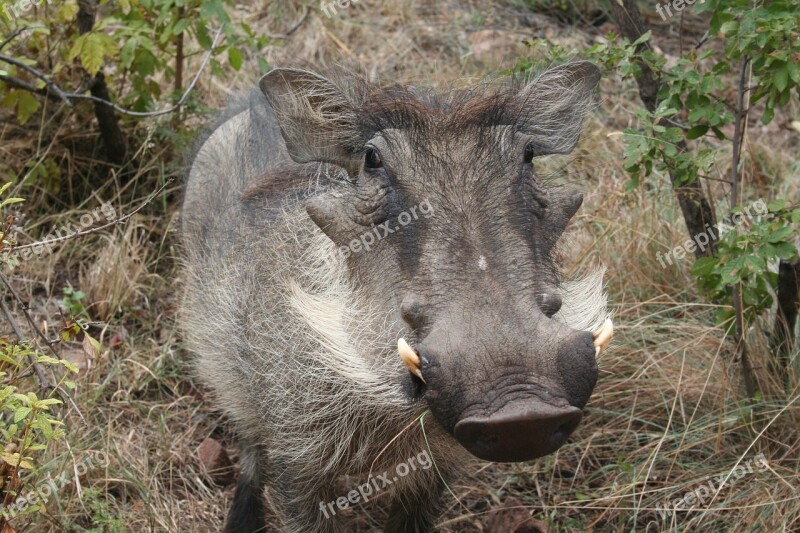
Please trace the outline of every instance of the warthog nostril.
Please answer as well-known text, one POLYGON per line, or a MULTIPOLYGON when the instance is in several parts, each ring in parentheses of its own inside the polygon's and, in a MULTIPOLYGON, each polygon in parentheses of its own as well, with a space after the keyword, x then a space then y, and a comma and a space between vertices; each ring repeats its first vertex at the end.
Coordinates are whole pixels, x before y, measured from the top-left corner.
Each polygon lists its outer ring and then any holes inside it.
POLYGON ((562 298, 555 290, 540 293, 536 296, 539 307, 543 314, 549 318, 556 314, 562 308, 562 298))
POLYGON ((454 436, 470 452, 477 457, 486 460, 500 462, 514 462, 531 460, 552 453, 564 444, 571 433, 577 428, 582 416, 581 410, 574 407, 557 407, 534 400, 515 402, 490 416, 471 416, 461 420, 455 425, 454 436))
POLYGON ((554 438, 562 438, 566 439, 576 427, 571 422, 566 422, 559 427, 554 434, 554 438))

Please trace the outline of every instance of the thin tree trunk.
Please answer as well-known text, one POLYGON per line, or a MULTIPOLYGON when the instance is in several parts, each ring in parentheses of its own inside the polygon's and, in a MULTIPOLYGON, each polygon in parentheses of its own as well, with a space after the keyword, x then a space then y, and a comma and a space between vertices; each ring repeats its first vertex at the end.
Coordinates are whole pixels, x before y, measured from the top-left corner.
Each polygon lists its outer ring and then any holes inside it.
MULTIPOLYGON (((183 89, 183 78, 184 60, 184 33, 180 32, 176 37, 175 73, 173 90, 175 95, 180 95, 183 89)), ((172 124, 173 128, 178 129, 181 121, 181 109, 177 109, 173 115, 172 124)), ((183 6, 178 8, 176 20, 180 20, 184 17, 185 11, 183 6)))
MULTIPOLYGON (((680 183, 680 175, 670 169, 669 176, 677 197, 690 238, 706 233, 710 236, 709 245, 703 249, 695 247, 696 258, 715 256, 718 248, 717 244, 718 234, 713 231, 709 231, 709 227, 715 227, 716 217, 698 179, 691 183, 680 183)), ((614 0, 610 2, 614 18, 626 38, 633 42, 645 33, 645 27, 635 0, 614 0)), ((652 70, 644 62, 639 61, 640 74, 636 78, 640 96, 644 106, 651 112, 655 111, 659 102, 657 96, 661 84, 652 70)), ((687 151, 687 146, 683 140, 676 144, 680 152, 687 151)), ((641 52, 650 46, 645 43, 639 46, 637 51, 641 52)))
MULTIPOLYGON (((749 105, 745 103, 749 58, 743 56, 740 68, 740 76, 738 86, 734 136, 732 146, 731 185, 731 204, 733 208, 738 207, 740 174, 739 176, 739 168, 741 152, 745 137, 747 115, 749 111, 749 105)), ((733 286, 733 303, 735 315, 736 339, 737 343, 736 354, 741 364, 742 376, 747 397, 753 398, 759 389, 757 380, 750 361, 745 338, 744 308, 741 291, 741 284, 737 282, 733 286)))
MULTIPOLYGON (((94 102, 95 117, 97 118, 107 162, 117 165, 123 165, 127 151, 127 144, 123 133, 120 127, 116 113, 112 107, 104 103, 94 102)), ((97 6, 97 0, 80 0, 77 18, 79 33, 85 34, 91 31, 94 25, 97 6)), ((89 81, 90 94, 107 101, 111 101, 109 91, 102 71, 89 81)))
POLYGON ((776 371, 786 378, 789 364, 789 356, 795 345, 794 332, 800 308, 800 259, 792 262, 780 261, 779 265, 777 295, 778 299, 778 308, 774 328, 774 343, 775 353, 778 364, 776 371))

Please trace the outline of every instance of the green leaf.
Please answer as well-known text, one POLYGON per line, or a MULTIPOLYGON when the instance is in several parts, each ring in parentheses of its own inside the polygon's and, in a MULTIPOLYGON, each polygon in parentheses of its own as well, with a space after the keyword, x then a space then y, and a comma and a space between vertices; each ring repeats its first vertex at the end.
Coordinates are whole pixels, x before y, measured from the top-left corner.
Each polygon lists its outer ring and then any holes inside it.
POLYGON ((172 29, 172 34, 177 36, 185 31, 187 27, 191 24, 191 20, 187 18, 178 21, 172 29))
POLYGON ((689 129, 686 134, 686 140, 693 140, 701 137, 705 135, 709 130, 709 125, 698 125, 689 129))
POLYGON ((54 398, 47 398, 37 402, 37 406, 46 406, 62 404, 63 403, 60 399, 54 398))
POLYGON ((635 41, 630 45, 633 47, 635 47, 646 42, 650 39, 652 33, 651 31, 647 31, 647 32, 643 34, 635 41))
POLYGON ((91 76, 95 76, 102 67, 107 57, 113 57, 117 51, 117 46, 114 40, 109 36, 105 34, 96 32, 90 32, 77 38, 68 55, 69 59, 79 58, 82 66, 91 76))
POLYGON ((133 38, 127 39, 125 43, 122 47, 120 53, 120 63, 123 68, 130 68, 133 62, 135 57, 135 53, 138 47, 138 38, 134 37, 133 38))
POLYGON ((27 460, 22 458, 19 453, 14 453, 0 452, 0 459, 7 463, 13 467, 17 467, 18 466, 25 469, 32 470, 35 466, 27 460))
POLYGON ((776 245, 776 252, 777 257, 783 260, 788 261, 793 260, 798 254, 797 248, 792 244, 787 242, 783 242, 776 245))
POLYGON ((794 231, 791 226, 784 226, 775 231, 771 232, 767 238, 767 241, 771 243, 778 243, 786 240, 793 235, 794 231))
POLYGON ((29 415, 32 410, 32 407, 20 407, 14 411, 14 423, 18 423, 29 415))
POLYGON ((787 69, 790 77, 794 83, 800 85, 800 65, 796 62, 790 61, 787 65, 787 69))
POLYGON ((40 102, 35 96, 25 91, 20 91, 17 100, 17 116, 20 124, 24 125, 28 120, 40 107, 40 102))
POLYGON ((774 71, 773 80, 775 86, 779 91, 783 92, 786 88, 788 84, 789 78, 789 72, 785 65, 784 66, 774 71))
POLYGON ((77 366, 70 362, 66 360, 61 360, 61 364, 69 371, 73 373, 79 373, 79 370, 77 366))
POLYGON ((18 393, 15 393, 11 395, 11 396, 26 405, 31 405, 32 402, 31 402, 30 398, 26 395, 18 393))
POLYGON ((780 211, 786 208, 790 203, 787 199, 777 199, 769 202, 767 207, 769 212, 775 212, 780 211))
POLYGON ((26 200, 22 198, 12 197, 13 198, 8 198, 0 202, 0 208, 4 207, 11 204, 23 202, 26 200))
POLYGON ((719 32, 726 36, 730 36, 738 30, 739 26, 739 21, 732 20, 724 23, 719 27, 719 32))
POLYGON ((709 275, 713 272, 716 267, 718 263, 718 259, 711 257, 702 257, 697 259, 693 265, 691 271, 693 275, 701 277, 705 277, 709 275))
POLYGON ((723 60, 715 65, 712 69, 712 74, 724 74, 730 71, 730 65, 727 61, 723 60))
POLYGON ((234 70, 239 71, 242 65, 243 61, 243 57, 239 49, 234 47, 228 47, 228 59, 231 66, 234 70))
POLYGON ((213 41, 204 22, 197 20, 194 25, 194 33, 201 47, 206 50, 210 49, 213 41))
POLYGON ((762 116, 762 123, 765 124, 769 124, 772 120, 774 117, 774 108, 768 108, 770 107, 766 108, 763 115, 762 116))
POLYGON ((60 360, 50 356, 43 355, 39 355, 36 359, 37 363, 42 363, 51 365, 60 363, 60 360))

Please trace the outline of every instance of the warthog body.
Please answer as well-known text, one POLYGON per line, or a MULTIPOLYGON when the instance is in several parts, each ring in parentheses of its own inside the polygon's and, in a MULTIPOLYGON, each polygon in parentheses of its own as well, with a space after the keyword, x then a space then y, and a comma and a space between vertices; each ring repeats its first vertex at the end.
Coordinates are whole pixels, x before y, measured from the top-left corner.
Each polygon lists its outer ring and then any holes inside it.
POLYGON ((391 504, 386 532, 428 531, 436 519, 442 490, 472 456, 494 461, 522 461, 545 455, 560 447, 577 425, 597 378, 593 332, 606 318, 601 272, 573 283, 560 281, 554 259, 556 242, 581 202, 581 194, 566 188, 546 188, 532 170, 534 157, 573 150, 599 74, 593 64, 576 63, 553 69, 525 84, 493 85, 442 95, 400 87, 381 89, 347 80, 336 82, 302 70, 275 69, 261 81, 262 92, 212 133, 199 150, 191 169, 182 216, 187 278, 181 317, 188 347, 197 355, 197 373, 232 420, 242 440, 241 474, 226 530, 252 532, 264 527, 262 496, 268 485, 271 505, 286 532, 347 531, 345 506, 391 504), (378 484, 376 474, 391 474, 378 484))

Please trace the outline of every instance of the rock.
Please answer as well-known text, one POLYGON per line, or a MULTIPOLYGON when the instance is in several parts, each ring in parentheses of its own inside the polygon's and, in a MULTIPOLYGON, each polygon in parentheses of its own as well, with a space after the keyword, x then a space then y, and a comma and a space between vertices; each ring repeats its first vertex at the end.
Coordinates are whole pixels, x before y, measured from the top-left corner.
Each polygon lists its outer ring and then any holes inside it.
POLYGON ((210 438, 205 438, 197 449, 197 454, 201 465, 205 474, 214 481, 221 485, 228 485, 233 479, 233 471, 232 464, 228 455, 223 446, 217 440, 210 438))
POLYGON ((470 34, 467 39, 472 46, 472 52, 476 61, 486 63, 500 63, 514 57, 519 50, 521 39, 516 35, 497 30, 480 30, 470 34))
POLYGON ((548 533, 549 530, 546 523, 531 517, 529 510, 521 501, 515 498, 508 498, 502 506, 490 512, 484 520, 484 524, 488 532, 493 533, 548 533))

